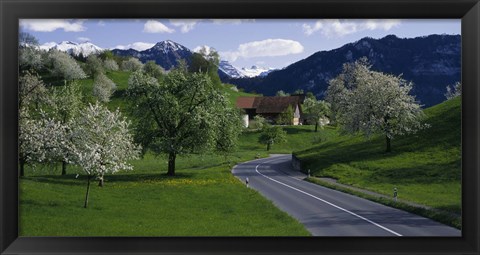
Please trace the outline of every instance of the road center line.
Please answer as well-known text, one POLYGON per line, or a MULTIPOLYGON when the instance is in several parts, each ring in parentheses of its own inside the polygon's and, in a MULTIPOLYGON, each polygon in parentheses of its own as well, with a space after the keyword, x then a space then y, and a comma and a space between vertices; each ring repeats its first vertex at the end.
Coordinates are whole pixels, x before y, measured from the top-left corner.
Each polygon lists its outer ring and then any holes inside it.
MULTIPOLYGON (((341 210, 352 215, 370 223, 397 236, 402 236, 402 235, 392 230, 372 221, 366 218, 348 210, 339 206, 320 198, 309 193, 296 188, 269 177, 263 174, 258 171, 258 167, 262 164, 270 161, 266 161, 260 164, 259 164, 255 167, 255 171, 262 176, 270 180, 287 187, 297 191, 308 196, 325 203, 331 206, 341 210)), ((269 160, 272 161, 274 160, 269 160)))

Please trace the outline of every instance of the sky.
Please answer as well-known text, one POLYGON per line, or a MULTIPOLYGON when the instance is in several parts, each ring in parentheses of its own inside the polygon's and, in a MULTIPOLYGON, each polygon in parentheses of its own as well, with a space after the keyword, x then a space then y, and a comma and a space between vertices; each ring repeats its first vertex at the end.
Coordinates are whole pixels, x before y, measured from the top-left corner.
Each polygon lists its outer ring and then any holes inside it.
POLYGON ((221 59, 227 60, 237 68, 256 66, 267 68, 284 68, 290 64, 305 58, 316 52, 335 49, 365 37, 380 38, 393 34, 401 38, 410 38, 435 34, 461 34, 461 19, 426 20, 398 19, 399 20, 372 19, 368 20, 364 19, 357 20, 333 19, 320 20, 288 19, 281 20, 259 19, 186 20, 170 19, 115 19, 70 20, 60 19, 27 20, 23 19, 20 23, 20 30, 32 34, 38 39, 40 44, 55 42, 70 41, 79 43, 88 41, 102 48, 111 49, 115 48, 144 50, 163 40, 171 40, 193 50, 203 46, 209 46, 219 52, 221 59))

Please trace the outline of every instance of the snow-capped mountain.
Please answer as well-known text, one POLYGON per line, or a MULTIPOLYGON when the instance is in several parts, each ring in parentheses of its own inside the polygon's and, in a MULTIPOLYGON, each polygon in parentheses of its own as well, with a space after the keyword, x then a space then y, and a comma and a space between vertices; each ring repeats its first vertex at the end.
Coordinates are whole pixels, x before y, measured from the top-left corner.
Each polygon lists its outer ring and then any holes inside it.
POLYGON ((227 61, 223 60, 221 60, 219 64, 219 73, 222 79, 222 75, 227 77, 225 78, 231 78, 235 79, 240 78, 251 78, 259 76, 260 77, 264 77, 268 75, 268 74, 277 69, 270 68, 266 68, 255 66, 250 67, 252 68, 246 68, 244 67, 239 69, 234 66, 227 61))
POLYGON ((229 78, 242 78, 246 76, 242 73, 242 72, 225 60, 221 60, 219 63, 219 75, 223 75, 222 74, 228 77, 229 78))
POLYGON ((92 54, 97 54, 105 50, 100 47, 96 46, 96 45, 89 42, 79 43, 77 43, 69 41, 64 41, 58 44, 54 42, 52 42, 46 43, 40 46, 40 49, 47 50, 54 49, 65 52, 69 53, 69 54, 77 56, 81 54, 86 57, 92 54))
POLYGON ((254 65, 250 68, 246 68, 244 67, 240 70, 244 76, 244 77, 248 77, 250 78, 260 76, 260 77, 264 77, 274 70, 276 69, 272 68, 267 68, 259 67, 254 65))
POLYGON ((190 58, 193 53, 191 50, 184 46, 170 40, 166 40, 157 43, 152 47, 143 51, 139 51, 132 49, 125 50, 121 49, 113 49, 112 53, 119 56, 132 57, 138 58, 143 63, 154 60, 158 65, 162 66, 165 70, 169 70, 178 64, 178 60, 183 59, 189 64, 190 58))

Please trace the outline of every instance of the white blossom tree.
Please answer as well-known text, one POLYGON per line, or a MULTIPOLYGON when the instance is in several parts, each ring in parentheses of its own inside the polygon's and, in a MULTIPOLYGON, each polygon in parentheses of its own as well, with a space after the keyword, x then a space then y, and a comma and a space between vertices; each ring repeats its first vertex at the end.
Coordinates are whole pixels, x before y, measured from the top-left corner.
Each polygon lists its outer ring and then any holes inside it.
MULTIPOLYGON (((72 131, 71 120, 77 116, 83 106, 82 99, 82 94, 79 83, 75 81, 67 83, 66 81, 64 86, 56 87, 52 89, 51 97, 52 101, 51 108, 51 115, 55 117, 61 124, 65 126, 65 130, 66 134, 64 144, 68 144, 71 143, 70 138, 72 131)), ((61 174, 66 175, 67 165, 72 152, 69 150, 63 150, 63 155, 57 159, 62 162, 62 170, 61 174)))
POLYGON ((49 59, 51 67, 51 71, 52 75, 63 78, 63 79, 68 80, 82 79, 86 78, 86 74, 74 59, 69 55, 63 52, 56 50, 51 50, 48 55, 49 55, 49 59))
POLYGON ((43 66, 43 56, 42 52, 38 46, 38 40, 32 35, 28 33, 24 32, 19 32, 19 46, 18 44, 19 50, 19 66, 21 70, 26 70, 31 69, 40 70, 43 66))
POLYGON ((142 69, 143 65, 137 58, 133 58, 133 57, 122 62, 122 70, 125 71, 135 72, 136 71, 142 69))
POLYGON ((117 63, 114 59, 106 59, 103 64, 104 68, 108 71, 118 71, 119 69, 119 67, 117 63))
POLYGON ((445 96, 448 100, 454 98, 458 96, 461 96, 462 87, 461 82, 457 82, 452 86, 448 86, 446 87, 447 93, 446 91, 445 96))
POLYGON ((50 99, 47 92, 47 89, 44 83, 36 73, 29 71, 25 71, 19 78, 19 109, 24 108, 30 108, 34 107, 38 111, 41 104, 49 103, 50 99))
POLYGON ((19 154, 20 176, 24 176, 24 167, 26 163, 39 163, 56 162, 61 160, 67 162, 71 162, 71 158, 65 157, 72 154, 65 153, 71 150, 71 145, 68 141, 67 134, 67 126, 56 120, 46 115, 45 112, 41 111, 40 118, 32 118, 24 108, 20 110, 19 129, 19 154))
POLYGON ((19 66, 21 70, 25 70, 29 69, 40 70, 44 67, 44 55, 41 50, 37 49, 36 46, 21 46, 19 49, 19 56, 18 60, 19 62, 19 66))
POLYGON ((87 57, 85 68, 87 74, 91 77, 95 79, 98 74, 104 73, 104 68, 102 60, 96 55, 92 54, 87 57))
POLYGON ((158 78, 164 74, 165 72, 165 70, 160 66, 155 63, 155 61, 147 61, 143 66, 143 72, 147 74, 152 77, 158 78))
POLYGON ((118 109, 114 112, 110 112, 107 108, 97 103, 93 105, 91 104, 73 121, 74 133, 72 139, 75 158, 75 163, 80 166, 87 175, 87 189, 85 199, 84 207, 87 208, 91 179, 96 177, 100 180, 99 185, 103 186, 104 175, 109 173, 113 174, 121 170, 132 170, 133 166, 128 163, 128 160, 136 159, 139 155, 140 147, 134 144, 129 128, 130 123, 122 117, 118 109))
POLYGON ((106 75, 102 73, 98 73, 95 77, 93 85, 93 94, 100 102, 104 102, 105 103, 109 101, 111 96, 115 90, 116 86, 114 82, 109 79, 106 75))
POLYGON ((42 105, 48 103, 49 99, 45 85, 38 75, 29 71, 25 71, 19 78, 19 154, 20 176, 24 176, 24 164, 37 162, 36 157, 41 150, 42 140, 37 137, 42 134, 43 133, 38 131, 40 124, 37 120, 40 116, 36 116, 40 110, 42 105))
POLYGON ((327 123, 326 119, 329 117, 327 117, 330 113, 330 104, 322 100, 317 100, 314 98, 306 98, 303 105, 304 113, 304 114, 310 122, 315 124, 315 132, 317 132, 320 125, 321 129, 327 123))
POLYGON ((386 151, 391 152, 391 140, 396 136, 414 132, 427 126, 421 123, 423 113, 420 106, 413 96, 408 94, 412 88, 412 83, 405 80, 400 76, 396 76, 370 70, 372 67, 363 60, 354 63, 345 65, 342 73, 329 84, 334 87, 329 89, 327 98, 334 107, 336 119, 345 131, 352 133, 360 132, 368 136, 374 133, 384 133, 386 140, 386 151))

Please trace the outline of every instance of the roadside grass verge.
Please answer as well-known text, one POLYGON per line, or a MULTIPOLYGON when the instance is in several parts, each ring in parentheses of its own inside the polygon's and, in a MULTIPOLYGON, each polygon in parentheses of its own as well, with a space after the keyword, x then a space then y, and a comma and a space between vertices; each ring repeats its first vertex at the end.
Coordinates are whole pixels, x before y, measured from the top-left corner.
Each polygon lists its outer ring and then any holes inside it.
POLYGON ((395 201, 392 199, 373 195, 362 192, 352 189, 336 185, 322 180, 314 177, 304 179, 307 181, 329 188, 353 195, 375 202, 399 209, 419 215, 425 217, 429 218, 442 223, 456 228, 460 230, 462 226, 461 217, 458 215, 439 210, 424 208, 415 206, 405 203, 400 200, 395 201))
MULTIPOLYGON (((445 211, 445 215, 461 215, 461 104, 460 97, 424 110, 426 117, 425 122, 431 126, 414 134, 398 137, 392 141, 392 153, 385 153, 385 138, 381 136, 376 136, 366 139, 362 136, 340 135, 337 130, 330 130, 332 133, 325 142, 311 148, 293 153, 301 160, 303 170, 310 169, 313 176, 320 177, 327 177, 335 179, 340 183, 386 195, 391 197, 394 187, 398 189, 399 198, 429 207, 439 211, 445 211)), ((460 216, 455 219, 451 219, 445 216, 431 216, 433 218, 453 226, 459 226, 461 221, 460 216)), ((427 216, 432 212, 417 212, 422 215, 427 216)))
MULTIPOLYGON (((68 175, 35 175, 31 172, 27 172, 27 176, 20 179, 20 236, 309 236, 308 232, 300 223, 281 211, 255 191, 248 188, 231 174, 231 166, 238 162, 225 163, 223 157, 212 155, 180 157, 178 161, 177 176, 169 177, 165 175, 167 165, 160 159, 147 154, 144 159, 132 162, 136 170, 129 172, 120 172, 114 175, 106 176, 104 187, 98 187, 95 182, 91 187, 88 209, 82 208, 86 189, 86 176, 80 175, 77 179, 75 172, 79 170, 70 166, 68 175)), ((238 159, 245 161, 250 159, 251 155, 245 155, 238 159)))

